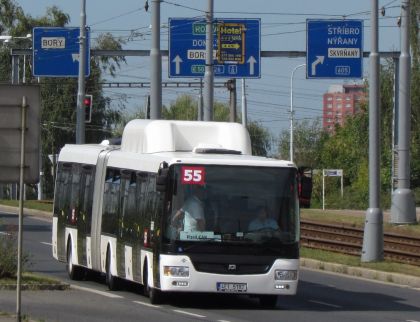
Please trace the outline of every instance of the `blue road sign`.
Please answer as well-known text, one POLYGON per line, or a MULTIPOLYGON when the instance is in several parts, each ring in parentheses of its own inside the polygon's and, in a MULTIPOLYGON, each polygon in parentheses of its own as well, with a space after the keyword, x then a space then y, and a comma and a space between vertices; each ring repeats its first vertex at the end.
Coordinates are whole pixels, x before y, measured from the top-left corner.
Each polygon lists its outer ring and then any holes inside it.
MULTIPOLYGON (((37 77, 78 77, 79 61, 79 42, 80 28, 42 27, 35 27, 33 30, 33 75, 37 77)), ((86 63, 85 76, 89 76, 90 72, 90 63, 89 28, 86 31, 86 63)))
MULTIPOLYGON (((214 20, 213 28, 214 36, 214 41, 213 45, 214 53, 214 77, 241 78, 261 78, 260 39, 260 19, 223 19, 219 18, 214 20), (223 38, 218 39, 218 35, 222 35, 223 38), (218 51, 219 44, 222 50, 218 51), (220 26, 224 27, 221 31, 220 26)), ((169 67, 169 77, 193 77, 198 78, 204 76, 205 69, 206 41, 206 23, 205 19, 174 18, 169 18, 169 55, 168 59, 169 67)))
POLYGON ((307 54, 306 58, 307 74, 307 78, 361 78, 363 75, 363 20, 307 20, 307 54))

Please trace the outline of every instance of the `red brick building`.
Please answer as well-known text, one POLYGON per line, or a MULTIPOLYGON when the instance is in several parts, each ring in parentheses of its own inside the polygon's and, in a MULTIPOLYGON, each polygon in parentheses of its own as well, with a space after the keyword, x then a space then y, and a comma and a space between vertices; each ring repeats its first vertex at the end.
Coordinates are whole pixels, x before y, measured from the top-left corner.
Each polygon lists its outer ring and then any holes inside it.
POLYGON ((327 93, 323 94, 323 128, 330 133, 334 132, 335 124, 343 125, 348 116, 358 113, 360 109, 360 105, 366 98, 365 85, 355 85, 331 85, 327 93))

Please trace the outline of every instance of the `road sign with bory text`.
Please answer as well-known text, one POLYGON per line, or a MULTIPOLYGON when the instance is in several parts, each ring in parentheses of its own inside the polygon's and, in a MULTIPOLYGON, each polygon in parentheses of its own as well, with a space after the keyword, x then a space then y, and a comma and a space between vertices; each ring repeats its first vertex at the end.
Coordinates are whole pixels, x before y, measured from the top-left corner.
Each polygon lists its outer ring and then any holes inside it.
MULTIPOLYGON (((80 28, 72 27, 35 27, 33 30, 33 75, 37 77, 78 77, 79 69, 79 54, 80 46, 79 42, 80 28)), ((86 30, 86 52, 85 76, 89 76, 90 72, 90 64, 89 27, 86 30)))
MULTIPOLYGON (((213 33, 214 37, 213 44, 213 68, 215 77, 244 78, 259 78, 261 73, 260 54, 260 19, 224 19, 220 18, 213 21, 213 33)), ((169 18, 169 55, 168 59, 169 67, 169 77, 203 77, 205 72, 206 44, 206 23, 205 19, 186 18, 169 18)))
POLYGON ((309 19, 307 22, 307 54, 306 58, 307 74, 307 78, 361 78, 363 75, 362 65, 363 59, 363 20, 313 20, 309 19))

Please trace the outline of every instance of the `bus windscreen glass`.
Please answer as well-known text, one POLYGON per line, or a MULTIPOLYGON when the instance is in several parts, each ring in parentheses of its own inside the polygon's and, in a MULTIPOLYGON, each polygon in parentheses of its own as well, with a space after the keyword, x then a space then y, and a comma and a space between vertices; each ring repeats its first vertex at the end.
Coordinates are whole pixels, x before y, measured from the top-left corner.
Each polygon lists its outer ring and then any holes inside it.
POLYGON ((207 242, 245 244, 275 244, 296 243, 299 238, 299 210, 297 192, 296 169, 292 168, 282 168, 239 166, 199 165, 174 165, 172 171, 170 192, 165 223, 164 234, 166 241, 207 242))

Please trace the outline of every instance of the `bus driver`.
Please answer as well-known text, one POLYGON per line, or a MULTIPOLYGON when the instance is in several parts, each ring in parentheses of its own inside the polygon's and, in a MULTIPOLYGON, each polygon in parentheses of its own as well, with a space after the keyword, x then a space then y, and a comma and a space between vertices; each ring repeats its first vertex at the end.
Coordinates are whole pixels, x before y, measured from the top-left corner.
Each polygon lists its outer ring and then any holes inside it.
POLYGON ((196 231, 204 231, 205 227, 204 204, 205 191, 203 186, 199 185, 193 185, 192 188, 192 195, 185 201, 183 206, 175 214, 172 219, 172 223, 175 224, 179 221, 182 221, 183 225, 183 231, 189 232, 196 231))

